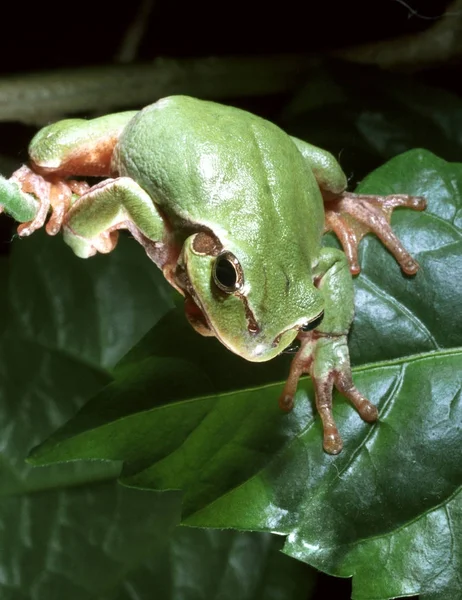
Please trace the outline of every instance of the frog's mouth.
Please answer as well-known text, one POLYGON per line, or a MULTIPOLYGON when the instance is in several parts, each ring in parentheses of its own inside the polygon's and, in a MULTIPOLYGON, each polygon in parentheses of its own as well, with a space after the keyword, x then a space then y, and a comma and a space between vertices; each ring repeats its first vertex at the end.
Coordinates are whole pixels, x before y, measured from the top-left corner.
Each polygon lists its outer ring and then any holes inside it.
POLYGON ((203 336, 215 336, 215 334, 212 330, 202 310, 191 294, 184 290, 185 299, 184 308, 186 317, 194 329, 203 336))
POLYGON ((192 326, 197 332, 204 336, 213 336, 215 335, 211 328, 199 303, 194 296, 191 283, 186 270, 182 265, 177 264, 173 278, 173 283, 178 290, 185 298, 184 307, 185 315, 192 326))
MULTIPOLYGON (((185 314, 189 322, 195 330, 203 336, 216 337, 231 351, 244 357, 249 361, 258 362, 269 360, 281 352, 293 341, 293 337, 280 347, 273 353, 263 352, 265 346, 261 345, 256 345, 253 352, 246 356, 242 354, 242 349, 239 351, 218 335, 208 322, 203 311, 199 305, 198 301, 188 292, 183 290, 185 301, 184 305, 185 309, 185 314)), ((289 328, 285 331, 279 334, 275 339, 272 348, 278 347, 281 340, 288 333, 298 332, 299 326, 289 328)))
MULTIPOLYGON (((224 346, 234 353, 252 362, 261 362, 269 360, 281 352, 292 343, 300 328, 300 324, 293 324, 275 337, 272 344, 264 340, 258 343, 257 335, 261 332, 251 310, 242 298, 243 304, 246 308, 247 330, 249 339, 241 345, 235 345, 235 341, 228 336, 222 336, 220 330, 216 329, 206 316, 206 312, 202 306, 201 299, 196 295, 187 272, 183 265, 177 264, 174 274, 175 287, 181 292, 185 299, 184 304, 185 315, 192 327, 203 336, 218 338, 224 346)), ((245 331, 242 335, 245 339, 245 331)))

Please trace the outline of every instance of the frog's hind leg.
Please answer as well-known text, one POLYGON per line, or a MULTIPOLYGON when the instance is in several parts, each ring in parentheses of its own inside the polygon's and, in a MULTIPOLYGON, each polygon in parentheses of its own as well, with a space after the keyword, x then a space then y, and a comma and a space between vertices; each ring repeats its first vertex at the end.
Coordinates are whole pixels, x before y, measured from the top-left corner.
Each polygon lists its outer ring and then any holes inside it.
POLYGON ((32 140, 29 146, 29 153, 32 169, 44 176, 49 175, 65 178, 70 176, 95 177, 107 177, 111 175, 111 165, 114 148, 123 130, 136 113, 131 111, 121 113, 117 113, 89 120, 79 119, 68 119, 56 122, 40 130, 32 140))
POLYGON ((29 147, 30 165, 25 165, 16 171, 10 179, 19 185, 22 191, 33 195, 38 201, 38 209, 34 219, 19 226, 18 233, 21 237, 29 235, 44 225, 51 208, 52 214, 46 227, 48 235, 56 235, 60 230, 65 215, 75 198, 83 194, 90 187, 86 182, 68 179, 72 176, 93 177, 108 177, 111 173, 111 162, 114 148, 125 126, 136 112, 123 112, 90 120, 76 119, 63 120, 41 129, 32 140, 29 147))
POLYGON ((384 196, 355 194, 344 191, 333 199, 325 199, 325 232, 334 231, 342 245, 349 262, 351 273, 355 275, 361 271, 358 259, 358 247, 361 240, 366 234, 370 232, 375 234, 396 259, 404 273, 412 275, 417 272, 419 265, 392 230, 390 224, 392 211, 397 207, 405 207, 421 211, 426 208, 426 201, 423 197, 400 194, 384 196))

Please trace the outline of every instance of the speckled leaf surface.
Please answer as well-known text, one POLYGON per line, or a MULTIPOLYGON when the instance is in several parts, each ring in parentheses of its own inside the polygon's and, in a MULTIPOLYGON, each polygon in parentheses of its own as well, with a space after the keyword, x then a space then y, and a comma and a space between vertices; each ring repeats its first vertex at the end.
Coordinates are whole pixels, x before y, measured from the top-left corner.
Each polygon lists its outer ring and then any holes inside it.
POLYGON ((337 396, 334 411, 346 447, 339 457, 326 456, 321 449, 321 430, 312 406, 313 394, 309 380, 304 380, 297 393, 295 410, 287 416, 280 413, 276 403, 288 357, 275 361, 271 374, 259 369, 252 371, 213 340, 190 337, 175 311, 167 316, 116 366, 113 382, 93 398, 68 424, 32 452, 32 462, 42 464, 93 457, 126 462, 121 480, 129 486, 155 490, 182 489, 184 523, 204 527, 221 527, 276 532, 288 536, 283 551, 328 573, 340 576, 353 576, 354 597, 364 599, 386 598, 419 593, 425 598, 457 598, 462 570, 460 486, 462 482, 461 446, 462 308, 461 164, 449 164, 424 151, 412 151, 389 162, 362 182, 361 191, 382 193, 401 192, 424 194, 430 203, 425 214, 401 209, 393 218, 393 227, 422 265, 416 278, 404 277, 386 250, 372 236, 363 241, 361 256, 363 271, 356 281, 356 318, 350 341, 357 385, 380 409, 380 423, 371 426, 362 422, 345 400, 337 396))

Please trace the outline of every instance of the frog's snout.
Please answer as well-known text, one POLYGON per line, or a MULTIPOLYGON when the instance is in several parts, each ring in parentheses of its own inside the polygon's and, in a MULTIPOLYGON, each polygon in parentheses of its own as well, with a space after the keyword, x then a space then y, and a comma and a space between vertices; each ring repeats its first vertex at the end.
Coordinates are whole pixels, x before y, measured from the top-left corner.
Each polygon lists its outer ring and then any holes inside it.
POLYGON ((279 334, 272 340, 267 340, 257 341, 255 345, 248 345, 245 354, 241 350, 240 354, 249 361, 256 362, 262 362, 270 360, 281 353, 294 342, 299 332, 299 326, 295 326, 279 334))

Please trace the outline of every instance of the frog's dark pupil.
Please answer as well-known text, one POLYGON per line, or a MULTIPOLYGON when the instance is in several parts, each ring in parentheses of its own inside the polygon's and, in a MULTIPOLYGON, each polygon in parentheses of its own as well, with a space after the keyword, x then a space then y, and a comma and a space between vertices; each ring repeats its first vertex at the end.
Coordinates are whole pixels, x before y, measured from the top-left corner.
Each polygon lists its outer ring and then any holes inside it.
POLYGON ((310 322, 305 325, 301 327, 301 331, 306 332, 310 331, 314 329, 320 325, 324 317, 324 313, 323 311, 320 315, 310 322))
POLYGON ((231 289, 235 289, 237 281, 237 275, 235 267, 229 259, 225 258, 218 258, 215 271, 215 276, 217 280, 223 287, 231 289))

